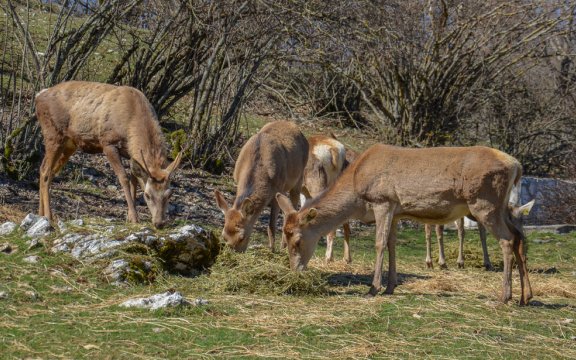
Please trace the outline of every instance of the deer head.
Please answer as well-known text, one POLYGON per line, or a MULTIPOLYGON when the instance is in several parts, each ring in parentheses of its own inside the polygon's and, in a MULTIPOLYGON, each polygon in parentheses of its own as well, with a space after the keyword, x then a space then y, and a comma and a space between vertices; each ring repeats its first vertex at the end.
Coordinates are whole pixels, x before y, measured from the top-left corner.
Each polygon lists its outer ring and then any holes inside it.
POLYGON ((142 156, 143 164, 140 164, 136 159, 132 158, 131 164, 132 174, 137 180, 144 193, 144 199, 151 213, 153 225, 157 228, 162 228, 166 223, 166 214, 169 200, 174 191, 170 187, 170 180, 173 173, 178 167, 182 158, 182 152, 179 153, 174 161, 164 169, 154 169, 150 170, 147 165, 143 155, 142 156))
POLYGON ((316 237, 319 239, 321 235, 311 231, 308 227, 314 220, 318 214, 316 208, 304 208, 297 212, 288 197, 282 194, 278 193, 276 198, 280 208, 284 214, 284 222, 282 230, 282 240, 287 246, 290 262, 291 269, 300 271, 305 269, 314 252, 316 242, 311 240, 316 237))
POLYGON ((225 224, 221 235, 228 245, 237 251, 242 252, 247 248, 255 217, 253 216, 255 211, 253 202, 248 198, 243 200, 238 209, 234 207, 230 207, 221 193, 216 189, 214 193, 217 205, 223 213, 225 217, 225 224))

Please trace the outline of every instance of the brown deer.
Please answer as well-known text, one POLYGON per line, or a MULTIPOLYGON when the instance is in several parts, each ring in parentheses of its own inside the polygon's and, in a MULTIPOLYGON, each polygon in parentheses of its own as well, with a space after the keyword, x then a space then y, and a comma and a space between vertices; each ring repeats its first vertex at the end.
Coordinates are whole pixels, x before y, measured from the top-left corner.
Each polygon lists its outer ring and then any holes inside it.
POLYGON ((381 290, 384 248, 389 248, 389 267, 386 294, 392 294, 397 284, 395 251, 396 241, 396 224, 401 219, 410 219, 420 222, 434 224, 444 224, 470 214, 499 240, 503 253, 504 266, 503 288, 501 299, 504 303, 511 299, 512 261, 514 255, 519 267, 521 287, 520 304, 527 304, 532 295, 526 262, 525 241, 520 222, 516 220, 525 207, 511 209, 508 205, 511 188, 520 181, 522 169, 518 161, 505 153, 486 147, 447 147, 415 149, 376 144, 366 151, 342 173, 333 186, 298 211, 293 208, 285 196, 277 193, 277 199, 284 214, 283 237, 287 244, 291 269, 303 270, 312 256, 319 238, 347 219, 356 218, 367 221, 372 209, 376 223, 376 261, 373 281, 368 296, 374 296, 381 290))
MULTIPOLYGON (((464 222, 464 218, 461 218, 455 221, 458 233, 459 243, 459 249, 457 262, 458 268, 464 268, 464 260, 463 247, 465 235, 464 222)), ((435 231, 438 244, 439 257, 438 258, 438 263, 443 270, 447 268, 445 257, 443 239, 444 225, 435 225, 435 231)), ((490 261, 487 249, 486 236, 486 229, 480 224, 478 224, 478 228, 483 254, 483 263, 486 270, 493 270, 493 267, 490 261)), ((426 263, 428 268, 433 268, 431 253, 431 241, 432 225, 428 224, 425 224, 426 254, 426 263)))
POLYGON ((181 158, 181 153, 172 163, 167 164, 165 142, 154 110, 143 93, 132 87, 89 82, 69 81, 41 91, 35 96, 36 115, 41 127, 45 148, 45 155, 41 165, 39 185, 40 191, 39 214, 53 220, 50 205, 50 188, 53 178, 77 149, 90 154, 104 153, 118 178, 123 189, 128 206, 128 221, 136 223, 138 219, 135 204, 136 184, 140 185, 144 193, 144 198, 151 213, 154 226, 159 228, 165 225, 168 202, 171 195, 170 176, 179 165, 181 158), (132 174, 129 178, 122 164, 121 157, 131 159, 132 174))
POLYGON ((237 186, 237 192, 232 207, 228 205, 224 197, 217 189, 214 193, 217 205, 224 213, 225 219, 222 235, 228 245, 238 251, 245 251, 248 245, 253 226, 264 207, 270 206, 270 219, 268 229, 269 246, 273 251, 275 242, 276 220, 279 212, 279 208, 274 194, 289 192, 293 207, 297 204, 302 185, 304 169, 306 165, 308 152, 308 142, 295 123, 286 121, 275 121, 266 125, 256 134, 251 137, 242 148, 235 165, 234 174, 234 179, 237 186))
MULTIPOLYGON (((317 196, 331 186, 343 170, 346 164, 346 149, 344 145, 336 139, 334 135, 329 136, 319 135, 308 137, 309 148, 307 164, 304 173, 304 181, 302 189, 302 193, 306 200, 301 202, 303 205, 312 198, 317 196)), ((350 226, 348 222, 343 223, 344 239, 344 259, 347 263, 351 263, 351 258, 349 246, 350 230, 350 226)), ((327 262, 333 261, 333 247, 336 231, 332 229, 326 237, 327 246, 325 258, 327 262)))

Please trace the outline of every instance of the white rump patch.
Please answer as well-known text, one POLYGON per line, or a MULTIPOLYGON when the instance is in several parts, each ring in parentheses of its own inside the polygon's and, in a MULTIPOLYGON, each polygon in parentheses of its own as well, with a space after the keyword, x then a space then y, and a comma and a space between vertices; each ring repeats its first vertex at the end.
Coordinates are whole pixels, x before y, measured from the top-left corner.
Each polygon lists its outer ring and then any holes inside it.
POLYGON ((345 148, 343 144, 333 139, 329 139, 329 142, 315 145, 313 149, 313 154, 319 159, 327 173, 328 181, 329 184, 333 183, 340 173, 343 167, 345 159, 345 148), (337 149, 337 154, 336 159, 333 159, 333 154, 331 149, 337 149))

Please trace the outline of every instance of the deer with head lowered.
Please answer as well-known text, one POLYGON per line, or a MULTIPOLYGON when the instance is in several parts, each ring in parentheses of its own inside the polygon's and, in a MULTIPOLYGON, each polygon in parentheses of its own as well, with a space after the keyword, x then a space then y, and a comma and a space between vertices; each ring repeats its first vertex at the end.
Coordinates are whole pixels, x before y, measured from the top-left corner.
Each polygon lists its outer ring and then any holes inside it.
POLYGON ((241 253, 246 250, 253 227, 264 207, 270 206, 270 216, 268 228, 268 237, 270 249, 274 250, 276 220, 279 213, 279 208, 274 194, 289 192, 292 206, 296 206, 298 202, 308 155, 308 142, 295 123, 287 121, 274 121, 266 125, 256 134, 251 137, 242 148, 236 162, 233 176, 237 187, 237 193, 233 203, 230 207, 224 197, 217 189, 214 193, 217 205, 224 214, 225 219, 222 235, 228 245, 241 253))
POLYGON ((277 194, 277 199, 284 214, 283 237, 287 244, 291 269, 300 270, 305 268, 312 255, 320 237, 347 219, 356 218, 366 221, 372 209, 376 227, 376 261, 373 281, 368 296, 375 296, 381 289, 384 251, 387 246, 389 252, 388 279, 385 294, 392 294, 397 284, 395 251, 396 239, 396 224, 401 219, 410 219, 420 222, 434 224, 444 224, 470 214, 498 239, 503 253, 504 269, 503 287, 501 299, 505 303, 512 298, 512 259, 516 258, 520 275, 521 293, 520 304, 527 304, 532 295, 526 260, 525 239, 519 219, 524 207, 510 208, 508 204, 511 188, 520 181, 522 172, 521 164, 512 157, 500 151, 485 147, 448 147, 415 149, 376 144, 367 150, 345 170, 330 189, 296 212, 283 194, 277 194))
POLYGON ((136 223, 138 219, 135 204, 136 186, 140 185, 144 193, 144 197, 152 216, 152 222, 155 227, 159 228, 165 225, 168 202, 172 194, 170 187, 170 177, 181 161, 181 152, 172 163, 168 164, 164 139, 154 110, 144 94, 132 87, 80 81, 68 81, 41 91, 35 96, 36 116, 40 124, 44 140, 45 155, 41 165, 39 186, 40 190, 39 214, 52 220, 49 190, 54 177, 78 148, 87 153, 104 153, 117 177, 123 189, 128 206, 128 221, 136 223), (130 158, 132 171, 129 178, 123 166, 121 157, 130 158))

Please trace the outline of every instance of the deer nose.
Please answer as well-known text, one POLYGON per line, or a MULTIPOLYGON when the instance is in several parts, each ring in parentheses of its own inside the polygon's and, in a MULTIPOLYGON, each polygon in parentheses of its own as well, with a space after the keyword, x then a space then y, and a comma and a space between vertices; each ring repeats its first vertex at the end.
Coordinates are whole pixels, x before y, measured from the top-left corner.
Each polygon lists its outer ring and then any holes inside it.
POLYGON ((153 224, 155 228, 160 229, 161 229, 165 227, 166 223, 165 221, 160 221, 158 222, 154 222, 153 224))

